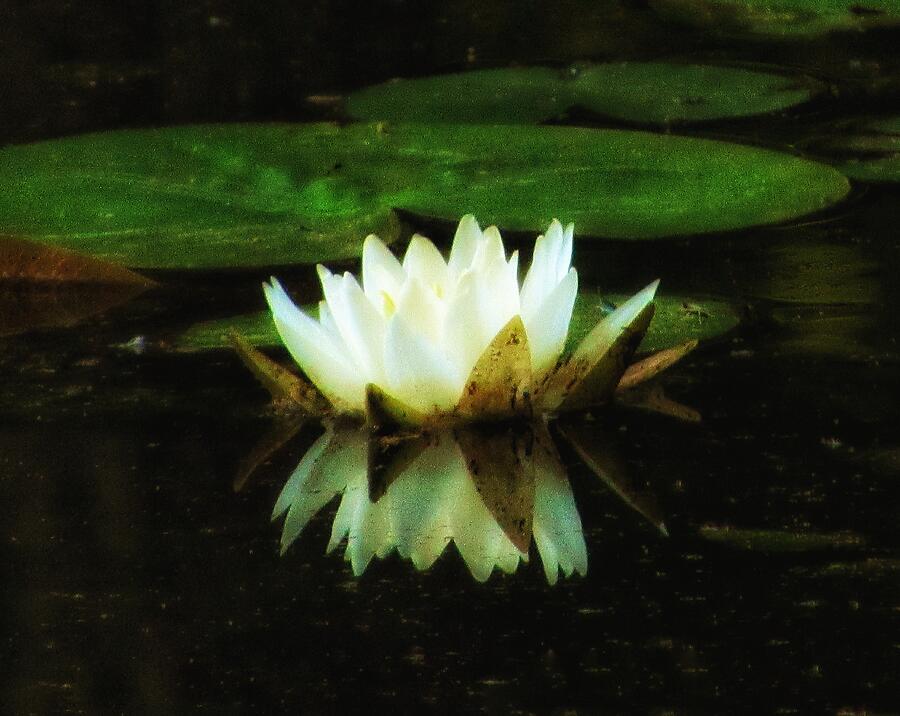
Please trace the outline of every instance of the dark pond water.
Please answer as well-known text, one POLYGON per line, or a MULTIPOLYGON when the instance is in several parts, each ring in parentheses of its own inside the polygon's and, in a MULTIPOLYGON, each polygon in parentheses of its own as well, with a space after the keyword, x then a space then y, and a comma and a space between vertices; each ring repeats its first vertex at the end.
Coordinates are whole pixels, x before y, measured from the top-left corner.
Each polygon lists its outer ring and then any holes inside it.
MULTIPOLYGON (((612 482, 600 479, 562 438, 553 479, 568 480, 583 530, 588 569, 549 586, 537 547, 512 575, 497 569, 482 583, 453 544, 424 572, 392 552, 356 577, 341 548, 325 556, 339 499, 323 508, 281 557, 282 522, 269 519, 286 480, 322 429, 309 425, 235 491, 233 481, 244 460, 272 427, 266 396, 231 352, 184 355, 165 350, 165 342, 193 322, 263 308, 258 282, 269 272, 158 273, 159 287, 74 327, 30 331, 0 339, 0 495, 3 579, 3 704, 10 713, 435 712, 540 713, 894 713, 900 710, 900 553, 897 488, 900 477, 900 347, 897 342, 900 194, 897 184, 857 184, 846 202, 806 221, 724 235, 648 243, 584 242, 575 248, 582 285, 621 293, 659 276, 667 290, 705 300, 724 297, 741 309, 739 329, 701 348, 660 380, 668 396, 703 413, 699 424, 616 406, 588 425, 612 482)), ((5 141, 20 142, 97 129, 205 120, 308 120, 307 95, 345 90, 392 77, 482 66, 628 57, 781 63, 833 81, 832 96, 775 116, 678 130, 790 148, 802 143, 813 124, 860 112, 898 113, 897 33, 876 30, 794 40, 724 36, 659 20, 644 3, 562 4, 557 11, 455 2, 438 12, 400 2, 358 8, 342 3, 278 4, 265 12, 214 1, 193 8, 43 2, 0 9, 0 86, 8 87, 0 124, 5 141)), ((316 296, 311 270, 280 269, 301 295, 316 296)), ((415 224, 446 245, 453 229, 444 223, 415 224)), ((27 304, 26 288, 5 288, 22 304, 27 304)))

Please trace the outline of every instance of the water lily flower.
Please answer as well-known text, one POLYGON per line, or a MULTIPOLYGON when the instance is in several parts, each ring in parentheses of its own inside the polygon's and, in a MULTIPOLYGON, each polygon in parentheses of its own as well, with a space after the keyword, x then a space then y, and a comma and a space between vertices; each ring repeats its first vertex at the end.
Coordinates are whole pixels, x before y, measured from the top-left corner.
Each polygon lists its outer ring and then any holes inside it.
POLYGON ((563 227, 556 219, 536 242, 532 263, 520 285, 518 251, 507 257, 499 231, 493 226, 482 231, 473 215, 461 219, 447 261, 430 240, 417 234, 412 238, 401 263, 374 234, 364 240, 361 285, 352 274, 335 275, 321 265, 317 269, 324 293, 317 320, 296 307, 275 277, 263 289, 282 341, 308 377, 338 413, 365 413, 374 399, 408 423, 421 424, 432 416, 453 413, 470 418, 537 410, 547 412, 569 406, 580 409, 600 392, 607 398, 627 365, 618 351, 631 328, 641 318, 644 331, 650 315, 645 311, 655 295, 656 282, 603 320, 563 365, 559 360, 565 345, 578 286, 577 271, 571 267, 573 224, 563 227), (610 372, 615 373, 611 386, 597 383, 610 372), (616 365, 614 370, 601 360, 608 354, 616 365))

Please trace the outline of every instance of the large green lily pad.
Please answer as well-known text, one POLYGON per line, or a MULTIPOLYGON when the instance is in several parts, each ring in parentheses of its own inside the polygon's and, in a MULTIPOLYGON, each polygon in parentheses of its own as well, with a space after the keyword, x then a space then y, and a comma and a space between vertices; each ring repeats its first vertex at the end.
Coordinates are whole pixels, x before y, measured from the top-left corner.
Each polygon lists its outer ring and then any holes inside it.
MULTIPOLYGON (((696 301, 687 297, 662 295, 655 298, 656 312, 649 329, 640 347, 641 351, 656 351, 691 339, 708 340, 728 332, 738 324, 740 318, 732 305, 712 300, 696 301)), ((180 335, 173 343, 177 350, 196 351, 229 347, 228 333, 232 330, 239 332, 253 345, 261 347, 282 345, 268 310, 196 324, 180 335)), ((595 292, 582 292, 576 301, 570 326, 568 346, 576 345, 611 308, 611 302, 620 303, 629 298, 624 295, 613 295, 606 298, 595 292)), ((315 307, 305 307, 308 313, 315 315, 315 307)))
POLYGON ((779 110, 807 101, 821 86, 807 78, 794 78, 742 69, 704 65, 622 62, 554 70, 540 67, 495 69, 391 81, 351 93, 346 102, 347 113, 358 119, 428 122, 465 122, 489 124, 535 123, 555 118, 576 106, 607 116, 638 123, 660 123, 701 121, 760 114, 779 110))
POLYGON ((894 0, 650 0, 650 5, 668 19, 675 19, 706 27, 716 32, 728 35, 761 35, 773 37, 815 36, 832 31, 857 31, 874 27, 891 26, 900 23, 900 5, 894 0))
POLYGON ((390 242, 399 232, 392 208, 454 221, 469 212, 504 229, 543 231, 554 216, 576 223, 580 236, 644 238, 718 231, 781 221, 823 208, 845 196, 847 180, 832 168, 776 152, 716 141, 627 131, 515 126, 377 125, 213 125, 96 134, 0 149, 0 234, 9 233, 143 268, 208 268, 304 263, 357 255, 367 234, 374 231, 390 242))

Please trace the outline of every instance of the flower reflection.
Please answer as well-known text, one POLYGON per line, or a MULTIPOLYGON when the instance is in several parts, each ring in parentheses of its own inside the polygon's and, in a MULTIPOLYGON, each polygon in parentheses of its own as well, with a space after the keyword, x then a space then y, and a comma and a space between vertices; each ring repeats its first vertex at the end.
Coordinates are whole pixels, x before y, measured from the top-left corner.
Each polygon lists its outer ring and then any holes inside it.
POLYGON ((560 572, 566 576, 587 571, 587 553, 580 519, 564 468, 543 425, 524 430, 505 429, 489 434, 465 430, 448 430, 411 437, 381 437, 364 430, 331 427, 308 450, 282 490, 273 511, 273 520, 285 515, 281 544, 283 553, 297 539, 307 523, 337 495, 341 495, 328 546, 328 553, 345 543, 345 556, 356 575, 362 574, 374 556, 385 557, 395 549, 401 557, 411 560, 418 570, 428 569, 452 541, 476 580, 486 581, 495 568, 507 573, 515 572, 521 562, 528 562, 531 540, 535 542, 548 582, 555 583, 560 572))

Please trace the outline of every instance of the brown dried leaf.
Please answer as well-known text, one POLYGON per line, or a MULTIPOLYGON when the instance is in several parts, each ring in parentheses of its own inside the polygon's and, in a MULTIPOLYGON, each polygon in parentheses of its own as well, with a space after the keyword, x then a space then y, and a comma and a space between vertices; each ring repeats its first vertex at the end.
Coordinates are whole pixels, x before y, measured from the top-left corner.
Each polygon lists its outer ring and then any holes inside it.
POLYGON ((255 348, 240 333, 232 332, 228 334, 230 343, 244 363, 271 395, 277 410, 289 412, 297 410, 309 416, 320 416, 326 414, 329 409, 326 401, 314 387, 255 348))
POLYGON ((0 237, 0 336, 14 335, 41 328, 69 327, 132 299, 154 284, 150 279, 117 265, 72 252, 12 237, 0 237))
POLYGON ((571 356, 547 377, 539 389, 538 400, 545 410, 573 411, 580 410, 609 401, 634 352, 645 334, 654 313, 653 300, 659 282, 655 281, 628 300, 598 323, 574 350, 571 356))
POLYGON ((385 434, 412 429, 416 430, 426 422, 426 416, 419 411, 387 393, 375 384, 369 383, 366 387, 366 416, 367 422, 372 430, 378 433, 385 434))
POLYGON ((639 361, 628 366, 621 378, 616 389, 617 393, 630 389, 649 380, 679 361, 697 347, 698 341, 694 339, 657 352, 639 361))
POLYGON ((467 380, 457 408, 460 415, 481 420, 492 420, 508 418, 512 415, 530 414, 531 409, 530 391, 531 387, 531 360, 525 328, 520 316, 516 315, 500 330, 478 359, 467 380))
POLYGON ((147 288, 155 284, 153 281, 120 265, 65 249, 9 236, 0 236, 0 280, 19 280, 54 283, 121 284, 147 288))

